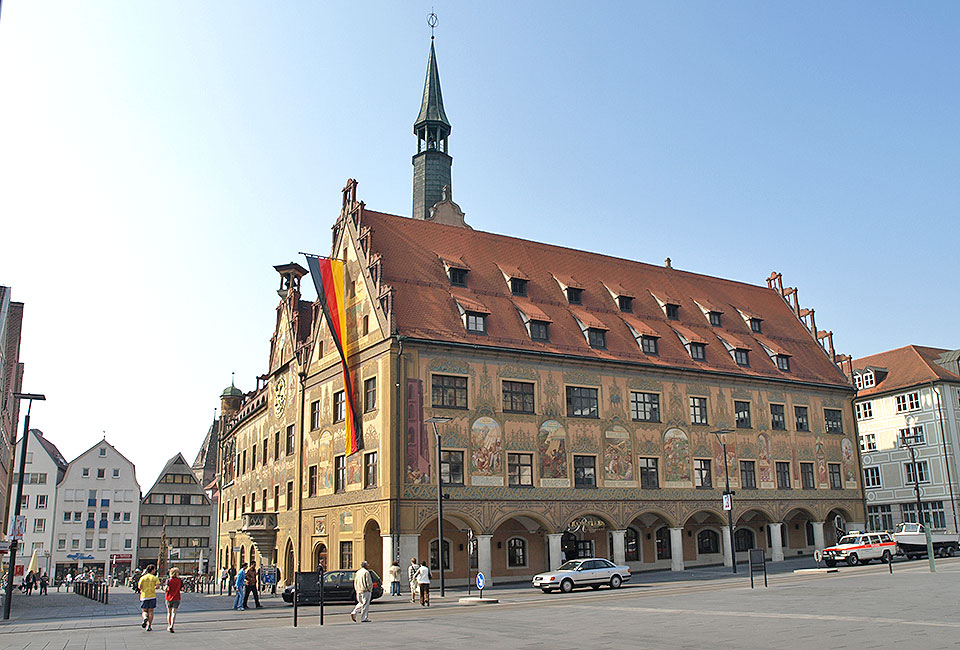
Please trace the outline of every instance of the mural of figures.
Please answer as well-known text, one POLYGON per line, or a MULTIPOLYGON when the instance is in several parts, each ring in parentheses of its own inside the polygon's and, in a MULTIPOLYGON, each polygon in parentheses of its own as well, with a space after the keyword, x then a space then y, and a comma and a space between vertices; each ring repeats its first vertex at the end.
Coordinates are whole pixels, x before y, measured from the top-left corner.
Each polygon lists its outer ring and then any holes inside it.
POLYGON ((341 511, 339 519, 339 524, 340 532, 353 532, 353 515, 351 511, 341 511))
POLYGON ((768 434, 760 433, 757 439, 758 446, 757 450, 758 462, 758 471, 760 487, 773 487, 774 483, 773 479, 771 458, 770 445, 768 434))
POLYGON ((607 482, 623 481, 630 482, 634 480, 632 445, 629 432, 623 426, 614 426, 605 432, 604 461, 604 475, 607 482))
POLYGON ((851 487, 847 484, 855 483, 857 474, 857 462, 852 442, 845 437, 841 442, 842 461, 844 472, 844 487, 851 487))
POLYGON ((320 435, 318 456, 319 456, 318 480, 320 489, 333 488, 333 473, 332 460, 333 456, 332 451, 333 435, 329 431, 325 431, 320 435))
POLYGON ((347 458, 346 467, 346 476, 347 484, 357 484, 362 483, 362 458, 363 454, 357 453, 347 458))
POLYGON ((828 475, 825 457, 825 449, 823 441, 821 439, 817 439, 815 446, 815 454, 816 460, 818 481, 821 486, 827 485, 828 479, 828 475))
MULTIPOLYGON (((736 470, 737 466, 736 442, 733 440, 727 440, 726 449, 727 458, 726 463, 730 473, 730 482, 731 486, 738 485, 738 480, 739 474, 736 470)), ((725 481, 724 468, 723 448, 719 441, 714 438, 714 464, 718 481, 725 481)))
POLYGON ((541 479, 547 480, 568 479, 567 466, 566 432, 560 423, 554 420, 547 420, 540 426, 538 434, 538 443, 540 459, 541 479))
POLYGON ((690 448, 688 436, 684 431, 678 428, 671 428, 665 432, 663 445, 664 455, 664 475, 666 483, 682 483, 684 487, 688 487, 691 479, 690 454, 690 448))
POLYGON ((426 428, 423 419, 423 384, 421 379, 407 379, 407 395, 406 424, 407 438, 406 442, 407 462, 407 482, 415 484, 425 484, 430 482, 431 459, 426 428))
POLYGON ((502 431, 498 422, 491 417, 479 417, 473 424, 471 428, 472 449, 471 456, 471 466, 472 474, 476 476, 494 476, 502 473, 503 451, 502 431))

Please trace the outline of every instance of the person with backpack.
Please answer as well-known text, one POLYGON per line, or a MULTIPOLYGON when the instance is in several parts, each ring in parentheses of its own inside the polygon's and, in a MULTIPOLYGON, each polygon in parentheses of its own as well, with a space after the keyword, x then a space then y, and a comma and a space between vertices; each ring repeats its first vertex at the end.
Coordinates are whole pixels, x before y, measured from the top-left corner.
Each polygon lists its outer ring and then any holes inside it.
POLYGON ((180 604, 183 581, 179 577, 179 570, 176 566, 169 570, 169 578, 166 585, 165 600, 168 626, 167 628, 170 633, 175 633, 174 627, 176 615, 180 604))

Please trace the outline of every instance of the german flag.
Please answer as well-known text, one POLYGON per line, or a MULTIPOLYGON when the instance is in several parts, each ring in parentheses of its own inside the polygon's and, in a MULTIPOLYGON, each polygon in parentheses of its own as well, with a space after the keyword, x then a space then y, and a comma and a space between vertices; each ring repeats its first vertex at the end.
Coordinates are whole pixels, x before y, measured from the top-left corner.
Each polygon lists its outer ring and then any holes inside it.
POLYGON ((347 325, 344 298, 345 292, 344 265, 342 261, 305 254, 309 270, 314 282, 325 319, 329 326, 333 340, 342 360, 344 383, 346 434, 346 454, 350 455, 362 449, 362 433, 354 403, 354 389, 347 356, 347 325))

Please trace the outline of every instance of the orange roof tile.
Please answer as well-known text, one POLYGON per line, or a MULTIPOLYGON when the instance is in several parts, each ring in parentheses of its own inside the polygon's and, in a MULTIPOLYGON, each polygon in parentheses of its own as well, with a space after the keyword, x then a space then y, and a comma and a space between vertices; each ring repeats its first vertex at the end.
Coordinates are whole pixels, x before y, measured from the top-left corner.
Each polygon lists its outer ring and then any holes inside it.
POLYGON ((454 299, 465 311, 486 314, 490 314, 491 312, 483 303, 473 297, 458 290, 451 290, 450 293, 454 299))
POLYGON ((888 372, 875 386, 857 392, 858 398, 909 388, 942 380, 960 382, 960 376, 935 363, 935 359, 948 350, 914 345, 909 345, 904 347, 853 360, 853 369, 862 370, 868 367, 877 368, 886 368, 888 372))
POLYGON ((661 336, 655 329, 637 317, 627 314, 620 314, 620 318, 631 327, 638 334, 642 336, 659 337, 661 336))
POLYGON ((531 320, 537 320, 552 323, 552 319, 541 309, 536 305, 529 301, 514 297, 512 300, 516 307, 531 320))
POLYGON ((518 266, 501 263, 497 263, 496 265, 507 278, 516 278, 518 279, 529 280, 529 276, 527 276, 518 266))
POLYGON ((700 343, 707 344, 711 343, 710 338, 682 325, 676 324, 672 324, 671 327, 689 343, 700 343))
POLYGON ((610 329, 604 322, 592 314, 582 309, 572 306, 568 309, 580 323, 585 327, 590 328, 606 330, 610 329))
POLYGON ((736 349, 751 350, 756 347, 752 342, 748 342, 744 339, 738 337, 726 331, 717 331, 716 336, 727 342, 731 346, 736 349))

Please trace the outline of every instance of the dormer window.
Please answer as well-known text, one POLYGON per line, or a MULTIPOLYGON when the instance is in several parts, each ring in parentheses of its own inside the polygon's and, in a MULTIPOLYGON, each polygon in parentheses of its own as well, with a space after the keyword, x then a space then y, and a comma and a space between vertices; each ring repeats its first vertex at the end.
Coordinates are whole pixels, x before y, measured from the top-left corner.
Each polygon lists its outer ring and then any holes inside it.
POLYGON ((776 357, 776 363, 779 370, 786 372, 790 372, 790 358, 788 355, 778 354, 776 357))
POLYGON ((448 271, 451 285, 455 286, 466 287, 467 285, 467 270, 462 268, 450 267, 448 271))
POLYGON ((717 311, 709 311, 709 321, 712 326, 718 327, 722 326, 722 313, 717 311))
POLYGON ((658 355, 658 338, 653 336, 641 336, 641 349, 645 354, 654 355, 658 355))
POLYGON ((618 304, 620 311, 625 313, 629 313, 633 311, 633 298, 628 296, 621 295, 617 299, 618 304))
POLYGON ((606 349, 606 339, 605 337, 606 333, 604 330, 595 328, 587 328, 587 337, 590 347, 600 349, 606 349))
POLYGON ((528 282, 526 279, 516 278, 511 278, 510 282, 510 286, 512 294, 516 296, 527 296, 527 286, 528 282))
POLYGON ((749 318, 749 321, 752 332, 757 333, 762 333, 762 319, 756 318, 749 318))
POLYGON ((486 319, 487 315, 479 312, 466 312, 466 327, 468 332, 474 333, 485 334, 486 332, 486 319))
POLYGON ((692 360, 705 361, 705 344, 694 342, 689 343, 689 349, 692 360))
POLYGON ((566 291, 568 303, 578 305, 582 304, 582 299, 583 289, 574 287, 567 287, 566 291))
POLYGON ((545 321, 535 320, 529 320, 529 331, 532 340, 537 341, 545 342, 549 341, 549 323, 545 321))
POLYGON ((734 357, 735 361, 739 366, 746 367, 750 367, 749 358, 749 350, 743 349, 734 349, 734 357))
POLYGON ((671 320, 679 320, 679 305, 670 303, 668 303, 664 306, 666 317, 671 320))
POLYGON ((870 388, 875 386, 875 376, 872 370, 867 370, 862 375, 862 382, 863 388, 870 388))

